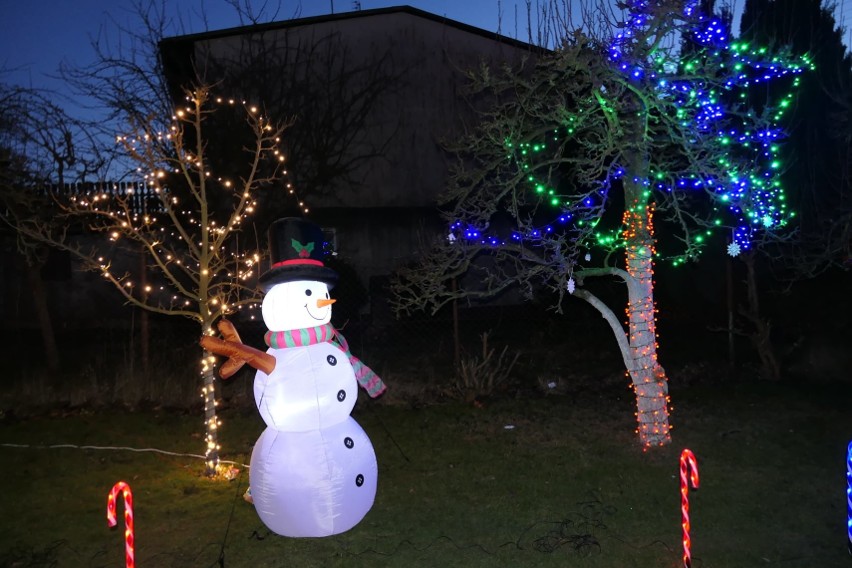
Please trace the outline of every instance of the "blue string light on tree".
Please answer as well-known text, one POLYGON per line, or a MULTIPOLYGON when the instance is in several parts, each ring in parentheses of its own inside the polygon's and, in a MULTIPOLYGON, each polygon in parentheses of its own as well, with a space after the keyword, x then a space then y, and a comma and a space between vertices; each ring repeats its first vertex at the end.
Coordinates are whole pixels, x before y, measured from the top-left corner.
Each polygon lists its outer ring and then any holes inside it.
MULTIPOLYGON (((626 368, 637 399, 637 433, 646 447, 670 442, 665 370, 657 363, 653 292, 654 262, 661 257, 654 232, 655 212, 660 212, 666 231, 680 241, 679 249, 665 253, 674 265, 696 257, 713 233, 721 229, 732 238, 730 252, 748 249, 759 232, 783 228, 792 218, 780 183, 782 124, 800 75, 811 66, 806 57, 794 58, 741 42, 730 42, 724 21, 698 14, 698 3, 675 0, 629 0, 623 3, 629 16, 609 44, 580 35, 573 36, 557 51, 540 59, 533 74, 493 81, 497 103, 475 144, 461 162, 486 168, 460 169, 450 203, 457 209, 450 225, 456 249, 445 261, 469 263, 488 247, 502 247, 494 251, 495 261, 517 267, 525 285, 534 277, 555 292, 578 295, 595 305, 588 289, 583 289, 584 279, 623 271, 628 288, 624 358, 635 363, 626 368), (755 84, 768 96, 764 105, 752 105, 755 84), (600 265, 590 266, 589 249, 602 249, 600 265), (766 85, 777 80, 791 91, 784 95, 766 85), (497 221, 504 214, 514 222, 510 232, 497 221), (624 265, 612 261, 615 251, 624 251, 624 265), (673 47, 683 37, 680 52, 673 47)), ((498 279, 512 275, 484 268, 483 272, 498 279)))
MULTIPOLYGON (((801 73, 812 66, 807 58, 769 57, 767 49, 751 47, 744 43, 728 43, 726 28, 719 19, 698 16, 698 25, 688 35, 700 48, 680 66, 697 79, 670 78, 664 63, 652 75, 658 78, 656 87, 659 97, 673 102, 678 119, 685 130, 694 129, 696 142, 718 155, 719 170, 728 172, 727 176, 707 172, 700 178, 694 172, 685 177, 674 172, 656 171, 655 190, 670 191, 677 189, 712 189, 717 205, 734 216, 736 226, 734 240, 742 249, 747 249, 755 231, 783 227, 793 214, 787 210, 783 189, 778 178, 781 170, 778 141, 784 134, 779 127, 754 129, 759 117, 748 107, 747 88, 751 85, 801 73), (703 69, 728 70, 727 76, 715 78, 710 74, 701 73, 703 69), (741 90, 739 98, 732 96, 735 89, 741 90), (737 116, 745 117, 737 123, 737 116)), ((645 25, 647 19, 635 15, 628 20, 628 33, 618 34, 610 48, 610 58, 618 63, 617 68, 630 79, 639 79, 636 69, 643 63, 625 61, 625 44, 637 36, 637 28, 645 25)), ((792 99, 792 91, 770 107, 769 119, 775 124, 782 118, 792 99)), ((642 14, 665 3, 641 0, 629 3, 631 12, 642 14)), ((694 16, 697 2, 688 2, 683 13, 688 17, 694 16)), ((800 83, 796 77, 793 88, 800 83)))
POLYGON ((847 472, 846 476, 847 480, 847 544, 850 554, 852 554, 852 442, 850 442, 847 448, 847 472))
MULTIPOLYGON (((795 213, 788 209, 780 175, 784 168, 779 149, 785 133, 779 125, 791 103, 802 72, 814 68, 808 58, 774 54, 765 48, 731 41, 725 23, 719 18, 699 15, 697 1, 686 2, 681 8, 685 34, 696 47, 679 62, 669 56, 633 47, 644 39, 642 33, 660 10, 672 9, 677 3, 664 0, 635 0, 627 3, 628 17, 607 48, 609 60, 622 76, 655 94, 657 104, 648 111, 675 116, 681 134, 713 160, 705 159, 706 170, 698 170, 689 162, 679 171, 654 162, 654 155, 645 172, 630 172, 624 164, 613 164, 598 190, 589 187, 588 197, 575 200, 535 173, 537 163, 552 158, 553 144, 573 136, 583 117, 567 116, 562 127, 537 140, 504 140, 507 155, 525 175, 525 185, 538 203, 557 209, 552 221, 541 223, 526 223, 511 235, 511 241, 537 243, 545 238, 574 231, 580 240, 589 239, 589 225, 597 223, 608 204, 608 192, 612 185, 626 175, 652 190, 671 195, 685 192, 709 195, 714 216, 704 232, 698 232, 693 241, 702 244, 714 228, 730 227, 737 250, 748 250, 758 231, 774 231, 787 225, 795 213), (762 114, 749 107, 748 89, 754 85, 781 79, 793 75, 789 91, 765 105, 762 114), (630 57, 637 52, 643 59, 630 57)), ((502 239, 485 234, 486 229, 466 227, 460 219, 450 229, 470 242, 498 246, 506 243, 502 239)), ((595 244, 611 250, 620 245, 622 227, 598 228, 593 235, 595 244)), ((601 105, 606 105, 606 84, 600 86, 601 105)), ((680 264, 688 257, 675 254, 673 264, 680 264)))

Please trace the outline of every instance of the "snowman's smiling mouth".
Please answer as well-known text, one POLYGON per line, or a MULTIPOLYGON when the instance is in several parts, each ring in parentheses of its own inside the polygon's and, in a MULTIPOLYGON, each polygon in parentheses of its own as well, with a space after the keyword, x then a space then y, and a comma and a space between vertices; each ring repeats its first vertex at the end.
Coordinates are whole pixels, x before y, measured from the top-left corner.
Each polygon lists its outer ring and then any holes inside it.
POLYGON ((304 305, 309 316, 313 319, 320 321, 325 320, 328 316, 331 309, 331 304, 335 303, 336 300, 327 298, 318 300, 314 304, 322 315, 318 317, 311 310, 309 306, 313 304, 310 301, 304 305))
MULTIPOLYGON (((325 319, 325 315, 318 317, 314 315, 311 311, 309 307, 309 304, 305 304, 305 308, 309 316, 314 319, 319 321, 325 319)), ((326 309, 322 312, 326 312, 331 309, 329 308, 324 308, 326 309)))

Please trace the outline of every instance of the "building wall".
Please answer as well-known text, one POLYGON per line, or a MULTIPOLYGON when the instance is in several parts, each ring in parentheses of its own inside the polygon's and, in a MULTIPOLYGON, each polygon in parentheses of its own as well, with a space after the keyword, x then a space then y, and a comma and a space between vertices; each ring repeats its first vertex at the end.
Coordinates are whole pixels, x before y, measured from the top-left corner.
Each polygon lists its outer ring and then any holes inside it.
MULTIPOLYGON (((529 46, 406 7, 252 27, 174 40, 185 42, 179 53, 191 53, 196 67, 208 82, 227 81, 246 71, 246 53, 266 53, 264 61, 272 61, 263 73, 239 79, 262 91, 257 96, 274 115, 277 100, 288 97, 283 82, 295 89, 308 77, 340 90, 341 112, 361 88, 376 93, 356 133, 347 133, 343 160, 357 163, 348 173, 328 181, 328 185, 297 184, 299 196, 311 210, 307 217, 336 230, 339 252, 355 266, 363 286, 374 277, 388 275, 399 266, 412 261, 424 247, 447 230, 439 221, 437 201, 449 182, 450 160, 445 144, 455 142, 466 126, 477 121, 463 95, 468 83, 465 73, 487 61, 494 65, 516 64, 530 55, 529 46), (378 88, 369 81, 386 81, 378 88)), ((327 120, 295 107, 295 120, 321 128, 327 120)), ((291 158, 288 168, 297 180, 305 164, 291 158)), ((312 136, 319 133, 299 131, 299 123, 286 137, 312 136)), ((278 100, 279 108, 289 108, 286 101, 278 100)))
MULTIPOLYGON (((352 156, 364 153, 390 142, 381 154, 361 163, 355 175, 362 183, 356 187, 337 185, 332 192, 317 196, 310 187, 300 189, 311 207, 433 207, 447 182, 448 167, 447 156, 441 145, 456 139, 464 123, 476 120, 461 95, 467 83, 465 72, 486 60, 493 63, 516 62, 529 54, 529 50, 448 23, 400 10, 359 17, 328 19, 254 33, 248 27, 246 32, 194 41, 194 55, 197 66, 210 74, 209 78, 219 78, 211 61, 238 61, 249 40, 255 40, 280 50, 279 67, 268 72, 287 74, 286 66, 326 65, 332 69, 315 74, 318 78, 378 65, 387 66, 388 72, 380 78, 392 78, 393 83, 384 88, 365 121, 366 136, 358 137, 348 151, 352 156), (328 50, 336 51, 329 57, 328 50)), ((275 109, 275 102, 260 94, 261 101, 275 109)), ((347 88, 365 87, 355 79, 347 88)), ((296 120, 307 120, 296 109, 296 120)), ((290 167, 297 171, 301 165, 293 162, 290 167)))

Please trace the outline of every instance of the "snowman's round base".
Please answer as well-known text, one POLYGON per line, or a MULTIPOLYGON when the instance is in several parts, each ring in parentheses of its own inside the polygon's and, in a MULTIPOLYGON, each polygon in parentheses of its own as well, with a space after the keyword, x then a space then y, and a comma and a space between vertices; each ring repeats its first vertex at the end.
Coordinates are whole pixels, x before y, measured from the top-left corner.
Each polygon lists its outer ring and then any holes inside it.
POLYGON ((343 422, 323 429, 300 432, 283 432, 269 427, 261 434, 252 453, 250 475, 251 497, 260 518, 268 528, 279 535, 293 537, 323 537, 345 532, 362 520, 374 502, 377 484, 377 466, 375 453, 367 435, 354 419, 348 417, 343 422))

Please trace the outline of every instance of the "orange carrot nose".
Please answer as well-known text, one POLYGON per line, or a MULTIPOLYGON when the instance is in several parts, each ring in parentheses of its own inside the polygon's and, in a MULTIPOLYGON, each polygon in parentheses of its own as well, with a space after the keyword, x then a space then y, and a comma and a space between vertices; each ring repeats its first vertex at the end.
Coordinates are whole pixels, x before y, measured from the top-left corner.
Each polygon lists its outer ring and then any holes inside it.
POLYGON ((330 305, 336 302, 336 299, 318 299, 316 303, 318 308, 321 308, 325 306, 330 305))

